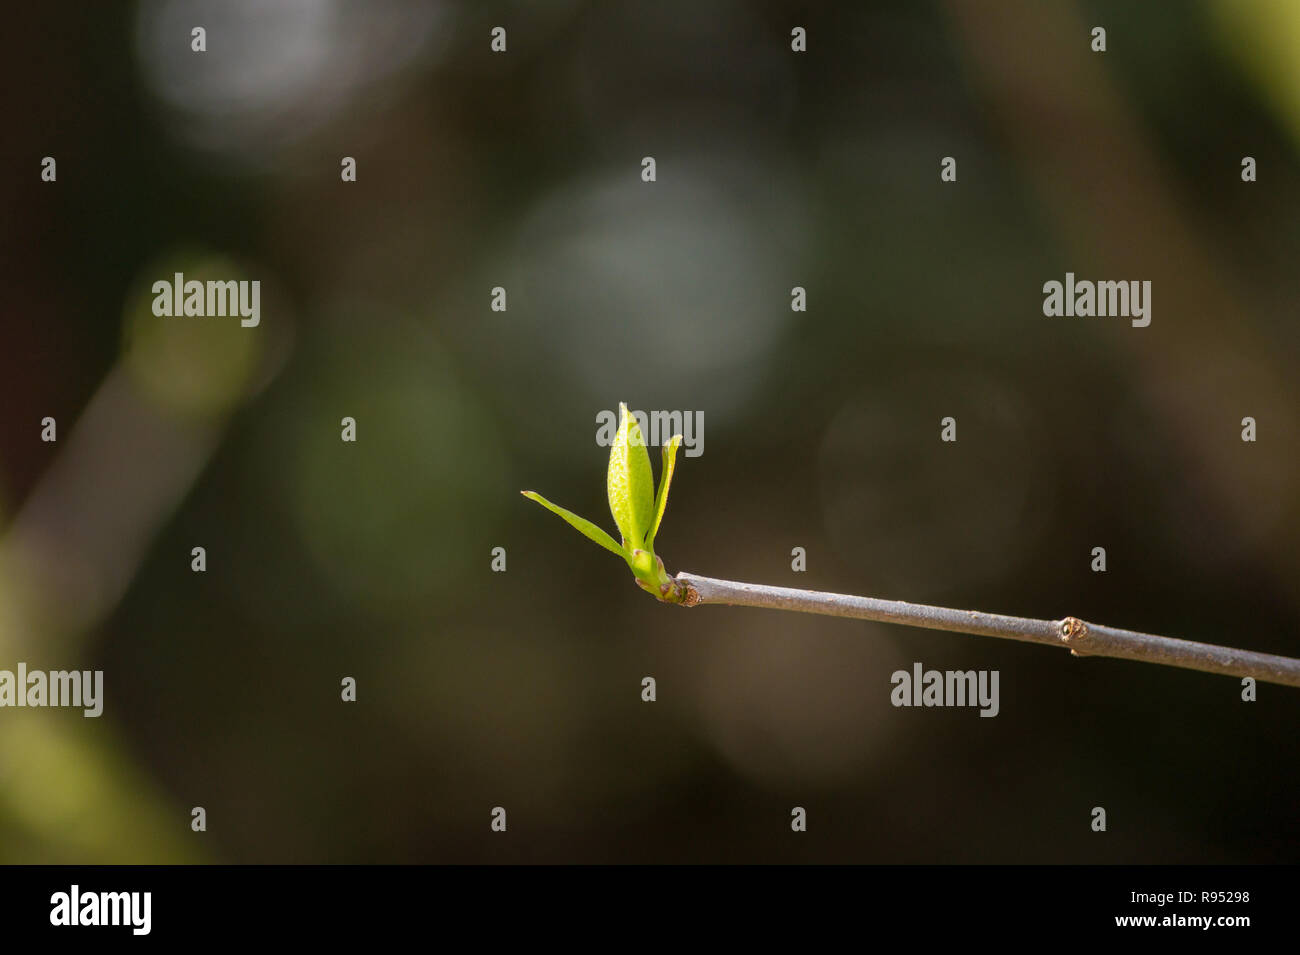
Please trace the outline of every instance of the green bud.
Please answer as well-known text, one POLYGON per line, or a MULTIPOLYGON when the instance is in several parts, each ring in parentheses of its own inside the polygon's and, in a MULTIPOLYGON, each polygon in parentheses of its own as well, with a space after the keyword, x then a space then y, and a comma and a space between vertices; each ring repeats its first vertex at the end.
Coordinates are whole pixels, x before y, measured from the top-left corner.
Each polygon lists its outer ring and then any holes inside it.
POLYGON ((621 544, 593 523, 549 501, 532 491, 520 492, 559 516, 589 539, 626 560, 638 585, 664 602, 683 602, 686 593, 667 572, 661 558, 655 555, 653 545, 666 508, 668 492, 674 471, 676 453, 682 442, 681 435, 675 436, 662 448, 663 464, 657 495, 655 491, 649 456, 639 425, 624 403, 620 403, 620 424, 611 448, 607 473, 607 490, 611 512, 622 537, 621 544))

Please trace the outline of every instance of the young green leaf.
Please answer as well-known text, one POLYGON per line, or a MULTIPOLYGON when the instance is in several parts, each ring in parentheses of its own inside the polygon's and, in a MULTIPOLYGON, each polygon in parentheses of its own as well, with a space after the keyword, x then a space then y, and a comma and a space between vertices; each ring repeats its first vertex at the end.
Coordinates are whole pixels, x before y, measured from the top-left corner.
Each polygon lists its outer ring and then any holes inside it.
POLYGON ((593 523, 561 507, 552 503, 533 491, 521 491, 522 495, 540 504, 557 515, 594 542, 619 556, 631 565, 631 553, 619 546, 610 535, 593 523))
POLYGON ((607 476, 607 490, 612 515, 623 537, 623 545, 629 552, 643 547, 653 519, 654 505, 653 477, 648 453, 637 420, 629 414, 625 403, 620 403, 620 424, 611 447, 607 476))
POLYGON ((655 505, 655 515, 646 540, 646 548, 653 552, 653 543, 665 511, 675 464, 676 453, 683 440, 681 435, 676 435, 662 447, 662 463, 660 479, 655 505))

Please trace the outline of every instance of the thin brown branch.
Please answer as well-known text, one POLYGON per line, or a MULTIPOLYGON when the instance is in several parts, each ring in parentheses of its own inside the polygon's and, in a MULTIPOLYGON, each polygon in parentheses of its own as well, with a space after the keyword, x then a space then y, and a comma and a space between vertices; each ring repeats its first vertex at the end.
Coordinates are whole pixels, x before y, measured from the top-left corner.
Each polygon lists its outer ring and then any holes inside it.
POLYGON ((786 610, 868 620, 1029 642, 1070 649, 1075 655, 1121 658, 1300 687, 1300 659, 1291 658, 1113 628, 1070 617, 1054 620, 1025 618, 858 596, 743 583, 681 573, 675 579, 686 591, 685 606, 715 604, 786 610))

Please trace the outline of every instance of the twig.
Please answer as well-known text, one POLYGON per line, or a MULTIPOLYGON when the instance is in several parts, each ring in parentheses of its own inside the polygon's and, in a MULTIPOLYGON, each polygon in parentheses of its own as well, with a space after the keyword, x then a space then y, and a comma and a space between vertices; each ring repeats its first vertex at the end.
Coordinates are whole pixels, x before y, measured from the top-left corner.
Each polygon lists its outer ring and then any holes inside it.
POLYGON ((945 631, 981 635, 1068 648, 1074 655, 1122 658, 1300 687, 1300 659, 1249 651, 1112 628, 1069 617, 1053 621, 960 610, 874 598, 743 583, 681 573, 674 579, 686 592, 683 606, 714 604, 787 610, 900 624, 945 631))

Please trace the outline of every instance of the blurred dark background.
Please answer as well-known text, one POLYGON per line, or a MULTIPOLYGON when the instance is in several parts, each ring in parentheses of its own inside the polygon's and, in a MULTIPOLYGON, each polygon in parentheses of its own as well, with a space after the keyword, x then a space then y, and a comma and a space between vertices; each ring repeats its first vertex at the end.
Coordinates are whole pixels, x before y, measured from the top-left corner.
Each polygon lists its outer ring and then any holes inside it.
POLYGON ((28 3, 8 11, 3 46, 3 327, 0 360, 0 668, 103 668, 106 711, 0 710, 0 860, 7 862, 490 862, 494 861, 1295 862, 1300 844, 1297 690, 1263 685, 1249 704, 1231 679, 958 635, 736 608, 681 609, 649 601, 619 563, 517 494, 530 487, 610 528, 595 415, 618 406, 704 412, 704 456, 681 459, 658 548, 671 570, 1052 618, 1063 616, 1290 655, 1300 653, 1297 294, 1300 290, 1300 6, 1287 0, 1186 3, 406 2, 152 0, 138 4, 28 3), (179 270, 262 281, 262 323, 152 317, 150 284, 179 270), (1001 713, 891 707, 889 674, 912 665, 1001 671, 1001 713), (1152 323, 1042 316, 1042 286, 1069 270, 1081 278, 1152 280, 1152 323), (488 830, 491 807, 508 809, 508 834, 488 830), (958 159, 958 182, 939 182, 942 156, 958 159), (489 51, 491 27, 506 27, 508 53, 489 51), (342 416, 357 418, 357 444, 339 441, 342 416), (808 809, 808 833, 789 831, 794 805, 808 809), (1241 182, 1241 157, 1256 157, 1260 181, 1241 182), (958 419, 958 443, 938 440, 945 415, 958 419), (807 28, 808 53, 790 52, 792 27, 807 28), (341 157, 356 157, 358 182, 340 182, 341 157), (342 677, 358 680, 358 703, 340 702, 342 677), (1107 28, 1107 53, 1090 52, 1092 26, 1107 28), (207 53, 190 52, 191 27, 207 29, 207 53), (41 157, 57 158, 57 183, 40 181, 41 157), (190 832, 192 806, 207 809, 208 832, 190 832), (808 312, 789 310, 794 285, 808 289, 808 312), (508 289, 508 312, 488 308, 494 285, 508 289), (58 442, 40 442, 42 417, 58 420, 58 442), (190 572, 192 547, 207 548, 207 573, 190 572), (1089 831, 1096 805, 1107 808, 1109 832, 1089 831), (641 702, 642 677, 657 678, 658 702, 641 702), (1242 417, 1258 420, 1258 442, 1241 442, 1242 417), (1089 570, 1094 546, 1107 548, 1108 572, 1089 570), (793 547, 807 548, 807 573, 791 572, 793 547), (640 180, 645 155, 657 158, 657 183, 640 180), (495 546, 507 548, 507 572, 489 570, 495 546))

